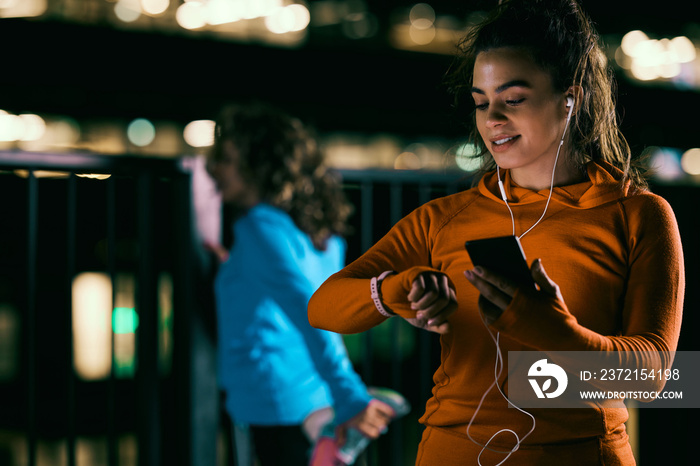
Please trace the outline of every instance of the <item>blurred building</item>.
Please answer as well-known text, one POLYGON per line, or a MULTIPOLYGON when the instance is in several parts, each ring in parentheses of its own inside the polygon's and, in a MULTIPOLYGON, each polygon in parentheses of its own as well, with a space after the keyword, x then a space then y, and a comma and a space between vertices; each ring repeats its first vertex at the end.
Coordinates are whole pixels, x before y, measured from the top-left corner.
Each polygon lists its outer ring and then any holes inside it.
MULTIPOLYGON (((451 109, 451 100, 441 81, 460 35, 490 7, 490 1, 413 3, 402 0, 372 2, 361 0, 21 0, 0 1, 0 17, 4 70, 0 78, 0 148, 33 151, 85 151, 118 155, 126 153, 170 157, 202 152, 208 144, 211 119, 223 101, 253 98, 270 100, 315 124, 327 145, 331 163, 341 168, 458 169, 464 116, 451 109)), ((663 3, 582 1, 600 29, 619 80, 619 101, 624 131, 636 152, 652 152, 663 180, 696 180, 699 172, 694 110, 700 101, 700 23, 680 15, 681 2, 663 3)))
MULTIPOLYGON (((496 0, 414 2, 397 0, 0 0, 0 182, 3 249, 0 266, 0 393, 6 395, 0 418, 0 465, 8 464, 70 465, 137 464, 139 435, 158 444, 158 435, 134 431, 132 419, 154 421, 139 411, 155 394, 139 393, 132 383, 139 367, 138 329, 150 328, 152 338, 145 341, 159 356, 140 361, 164 378, 164 408, 187 405, 173 417, 202 415, 181 397, 198 395, 192 381, 196 369, 187 365, 184 376, 173 367, 193 361, 174 350, 178 332, 174 320, 192 317, 177 305, 183 273, 167 251, 184 243, 170 231, 184 224, 172 212, 180 203, 175 190, 188 168, 181 162, 205 153, 212 143, 213 118, 223 102, 252 98, 270 101, 316 126, 330 164, 347 174, 348 193, 358 208, 356 237, 350 240, 350 254, 359 254, 409 208, 460 187, 475 168, 470 162, 471 147, 464 144, 465 116, 455 109, 441 80, 450 65, 456 41, 496 0), (63 290, 56 308, 73 318, 71 329, 55 317, 31 322, 38 331, 28 341, 25 294, 31 307, 53 310, 52 295, 26 284, 24 251, 36 239, 55 238, 34 251, 40 280, 33 285, 63 290), (49 340, 65 350, 57 366, 75 370, 56 390, 51 384, 58 369, 31 375, 24 350, 31 347, 48 362, 54 355, 49 340), (97 395, 113 389, 118 404, 110 410, 115 431, 110 446, 104 434, 104 403, 97 395), (29 409, 46 420, 27 426, 25 400, 14 400, 18 393, 44 399, 29 409), (80 398, 76 417, 69 424, 49 418, 66 414, 72 393, 80 398), (148 268, 149 297, 138 297, 139 276, 148 268), (157 310, 148 320, 138 312, 140 298, 157 310), (114 222, 114 247, 108 249, 108 222, 114 222), (26 377, 34 377, 39 387, 26 394, 26 377), (142 261, 144 243, 157 259, 142 261), (60 257, 59 266, 40 266, 48 258, 60 257), (64 257, 72 248, 79 251, 74 262, 64 257), (31 198, 41 178, 41 200, 31 198), (144 233, 141 228, 152 219, 154 232, 144 233), (183 395, 173 390, 182 384, 192 390, 183 395), (25 435, 27 427, 37 429, 34 437, 25 435)), ((654 189, 668 199, 678 214, 689 266, 687 303, 697 305, 697 216, 695 209, 700 181, 700 141, 697 111, 700 105, 700 20, 689 15, 686 1, 659 2, 580 0, 599 27, 618 80, 618 99, 623 131, 636 154, 646 153, 655 172, 654 189)), ((374 360, 411 371, 407 355, 432 346, 400 328, 384 327, 375 354, 362 353, 367 341, 346 340, 356 363, 372 378, 374 360), (386 361, 388 338, 404 349, 400 361, 386 361)), ((635 434, 646 464, 655 464, 652 438, 689 435, 650 427, 635 434)), ((691 334, 684 330, 680 349, 697 350, 691 334)), ((187 439, 190 432, 163 429, 163 438, 187 439)), ((654 424, 657 414, 640 413, 642 427, 654 424)), ((207 340, 207 329, 184 338, 207 340)), ((690 314, 683 328, 695 329, 696 322, 690 314)), ((206 363, 206 343, 195 347, 206 363)), ((407 431, 408 443, 416 441, 417 432, 407 431)), ((422 398, 429 386, 417 388, 422 398)))

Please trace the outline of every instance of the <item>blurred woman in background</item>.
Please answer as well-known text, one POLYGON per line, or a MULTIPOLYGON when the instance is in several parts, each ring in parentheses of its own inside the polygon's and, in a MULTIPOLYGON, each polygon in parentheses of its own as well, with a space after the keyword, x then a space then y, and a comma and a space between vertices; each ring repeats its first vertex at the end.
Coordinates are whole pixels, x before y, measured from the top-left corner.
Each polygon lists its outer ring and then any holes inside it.
POLYGON ((361 379, 354 371, 341 338, 338 334, 312 328, 308 322, 307 307, 310 296, 325 279, 344 265, 346 245, 342 237, 351 208, 345 199, 338 180, 325 167, 315 138, 299 120, 268 106, 260 105, 234 106, 222 109, 216 124, 215 143, 208 167, 225 203, 234 208, 233 245, 230 252, 214 246, 222 261, 215 282, 217 304, 220 384, 225 393, 225 407, 234 423, 249 425, 256 454, 262 465, 308 465, 310 449, 324 424, 331 421, 340 428, 339 437, 349 425, 372 439, 384 431, 393 413, 388 405, 371 397, 361 379))

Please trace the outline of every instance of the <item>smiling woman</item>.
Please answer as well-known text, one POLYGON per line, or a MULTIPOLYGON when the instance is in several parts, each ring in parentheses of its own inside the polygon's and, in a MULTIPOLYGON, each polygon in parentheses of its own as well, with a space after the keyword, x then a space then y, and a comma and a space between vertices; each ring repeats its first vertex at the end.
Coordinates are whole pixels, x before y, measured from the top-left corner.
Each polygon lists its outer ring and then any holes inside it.
MULTIPOLYGON (((510 169, 513 180, 521 186, 538 190, 549 186, 550 178, 548 174, 552 172, 567 119, 568 111, 566 93, 555 92, 550 74, 542 70, 515 48, 499 48, 480 53, 475 62, 472 92, 476 105, 476 124, 480 135, 499 167, 510 169)), ((583 172, 571 164, 561 163, 554 184, 570 184, 583 178, 583 172)), ((570 96, 576 92, 573 86, 566 90, 570 96)), ((561 161, 571 158, 565 154, 561 161)), ((565 151, 570 150, 568 144, 565 151)))
POLYGON ((485 137, 478 123, 485 95, 479 87, 480 81, 489 76, 495 80, 495 73, 501 73, 502 82, 492 84, 502 99, 508 99, 507 106, 517 108, 523 103, 529 108, 533 102, 520 101, 524 96, 523 92, 537 92, 541 100, 557 100, 559 109, 549 118, 556 118, 560 123, 549 122, 551 132, 561 135, 567 112, 566 97, 571 96, 575 101, 570 125, 577 129, 570 132, 562 150, 570 154, 564 160, 579 171, 590 160, 604 160, 622 170, 624 179, 630 179, 634 185, 646 187, 645 171, 641 163, 632 157, 630 149, 619 128, 615 106, 615 81, 596 32, 584 11, 577 8, 576 13, 566 14, 566 2, 537 2, 537 8, 545 8, 542 15, 529 15, 526 21, 496 12, 490 18, 470 30, 460 43, 461 55, 448 74, 447 81, 458 105, 471 105, 468 101, 470 94, 477 104, 470 140, 480 149, 477 157, 482 160, 482 173, 495 169, 497 165, 492 153, 491 137, 485 137), (506 77, 504 68, 495 69, 493 50, 506 61, 513 59, 508 66, 510 75, 506 77), (497 21, 492 21, 495 15, 500 15, 497 21), (534 30, 544 31, 533 35, 534 30), (515 89, 521 92, 513 96, 515 89))
POLYGON ((628 357, 637 365, 640 351, 663 353, 676 350, 679 335, 685 282, 682 247, 674 214, 666 200, 647 191, 643 170, 634 163, 616 122, 611 77, 594 28, 575 0, 503 0, 491 15, 472 29, 461 43, 462 54, 448 76, 459 105, 465 96, 473 112, 471 140, 483 170, 472 189, 429 202, 402 219, 364 255, 327 280, 309 301, 309 316, 312 326, 349 334, 366 330, 395 315, 418 327, 441 334, 442 360, 434 376, 435 385, 421 421, 426 426, 417 456, 416 465, 500 465, 507 461, 520 465, 635 465, 625 425, 628 414, 622 403, 612 402, 576 410, 547 409, 527 411, 514 408, 508 396, 517 393, 506 372, 509 351, 589 351, 628 357), (465 242, 516 235, 527 258, 534 259, 529 270, 538 288, 519 284, 485 267, 477 267, 464 249, 465 242))

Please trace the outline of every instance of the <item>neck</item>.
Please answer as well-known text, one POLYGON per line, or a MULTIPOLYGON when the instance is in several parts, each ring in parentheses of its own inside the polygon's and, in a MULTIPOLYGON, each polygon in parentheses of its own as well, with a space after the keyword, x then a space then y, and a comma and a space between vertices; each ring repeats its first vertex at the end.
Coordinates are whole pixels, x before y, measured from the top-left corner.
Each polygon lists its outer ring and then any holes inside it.
POLYGON ((512 179, 517 185, 531 190, 538 191, 551 188, 549 186, 564 186, 574 184, 581 181, 583 177, 582 173, 575 165, 566 162, 570 159, 569 154, 562 154, 557 160, 557 165, 552 178, 553 167, 550 162, 546 162, 537 166, 530 166, 526 168, 514 168, 510 170, 510 175, 512 179))
MULTIPOLYGON (((533 175, 521 172, 516 169, 511 169, 511 178, 518 186, 535 191, 549 189, 552 184, 551 171, 549 176, 542 177, 540 172, 533 175)), ((568 167, 569 169, 565 171, 566 166, 559 166, 556 170, 553 183, 553 186, 565 186, 574 184, 581 181, 583 177, 580 171, 572 167, 568 167)))

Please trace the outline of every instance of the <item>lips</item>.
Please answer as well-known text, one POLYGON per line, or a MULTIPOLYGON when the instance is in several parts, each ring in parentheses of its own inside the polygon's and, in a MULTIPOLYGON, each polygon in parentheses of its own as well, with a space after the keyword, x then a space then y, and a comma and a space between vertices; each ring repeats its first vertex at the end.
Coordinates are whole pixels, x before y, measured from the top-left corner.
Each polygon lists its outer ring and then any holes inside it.
POLYGON ((492 151, 500 152, 508 149, 519 139, 520 135, 499 135, 490 139, 492 151))

